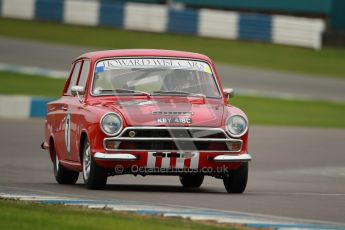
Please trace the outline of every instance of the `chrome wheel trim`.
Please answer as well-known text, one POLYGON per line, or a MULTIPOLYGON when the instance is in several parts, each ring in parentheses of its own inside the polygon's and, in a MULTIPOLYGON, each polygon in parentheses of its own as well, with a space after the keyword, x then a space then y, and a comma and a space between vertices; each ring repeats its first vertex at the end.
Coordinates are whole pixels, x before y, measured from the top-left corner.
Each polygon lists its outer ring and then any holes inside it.
POLYGON ((91 146, 87 145, 85 151, 84 150, 83 163, 83 175, 85 180, 87 181, 89 177, 91 165, 91 152, 90 147, 91 146))
POLYGON ((55 154, 55 165, 56 173, 58 173, 59 167, 59 162, 57 154, 55 154))

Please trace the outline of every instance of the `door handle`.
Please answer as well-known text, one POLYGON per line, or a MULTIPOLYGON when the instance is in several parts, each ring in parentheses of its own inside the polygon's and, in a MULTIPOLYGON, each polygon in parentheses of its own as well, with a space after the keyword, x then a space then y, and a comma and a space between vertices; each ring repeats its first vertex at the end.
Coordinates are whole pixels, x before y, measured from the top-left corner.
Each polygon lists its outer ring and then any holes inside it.
POLYGON ((63 107, 62 105, 61 110, 66 111, 68 110, 68 107, 64 106, 63 107))

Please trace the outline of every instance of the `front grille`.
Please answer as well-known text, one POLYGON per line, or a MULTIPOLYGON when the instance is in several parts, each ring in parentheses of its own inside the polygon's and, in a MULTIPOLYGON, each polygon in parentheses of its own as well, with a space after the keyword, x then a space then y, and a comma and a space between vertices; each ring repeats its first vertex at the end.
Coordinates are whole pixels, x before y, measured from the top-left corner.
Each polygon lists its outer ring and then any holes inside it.
POLYGON ((228 151, 228 149, 226 143, 222 142, 214 143, 210 143, 199 141, 200 142, 186 141, 175 141, 171 140, 169 141, 122 141, 119 145, 118 149, 123 149, 152 150, 160 150, 169 151, 167 150, 176 151, 207 151, 212 149, 220 151, 222 150, 224 151, 228 151))
POLYGON ((106 150, 127 151, 141 151, 145 150, 149 151, 153 150, 158 151, 204 151, 213 152, 218 151, 235 152, 239 152, 242 146, 242 140, 236 139, 230 139, 222 129, 216 128, 183 127, 128 127, 123 130, 119 136, 110 138, 105 138, 104 145, 106 150))
POLYGON ((158 137, 175 138, 226 138, 225 132, 219 129, 201 129, 197 128, 195 129, 177 128, 171 129, 173 128, 149 129, 148 129, 127 128, 121 135, 121 137, 133 137, 129 134, 135 132, 135 137, 139 138, 142 137, 142 138, 149 137, 155 137, 160 138, 158 137))

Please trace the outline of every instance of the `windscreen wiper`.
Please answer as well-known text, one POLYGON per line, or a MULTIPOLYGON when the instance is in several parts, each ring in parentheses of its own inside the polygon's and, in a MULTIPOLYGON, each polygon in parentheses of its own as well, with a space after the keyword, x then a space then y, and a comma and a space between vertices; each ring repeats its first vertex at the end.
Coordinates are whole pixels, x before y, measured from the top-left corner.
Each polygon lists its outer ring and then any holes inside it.
POLYGON ((107 89, 105 90, 103 89, 99 91, 104 92, 108 92, 123 93, 138 94, 149 96, 150 96, 150 93, 142 91, 133 90, 129 89, 118 88, 116 89, 107 89))
POLYGON ((114 90, 117 92, 122 93, 127 93, 140 94, 148 96, 150 96, 150 93, 142 91, 133 90, 129 89, 118 88, 114 90))
POLYGON ((198 93, 191 93, 183 91, 163 91, 159 90, 161 91, 154 91, 153 94, 161 94, 176 95, 185 95, 195 97, 201 97, 206 98, 206 95, 198 93))
POLYGON ((167 94, 182 95, 187 95, 191 94, 189 92, 181 91, 164 91, 160 90, 158 91, 154 91, 153 94, 167 94))

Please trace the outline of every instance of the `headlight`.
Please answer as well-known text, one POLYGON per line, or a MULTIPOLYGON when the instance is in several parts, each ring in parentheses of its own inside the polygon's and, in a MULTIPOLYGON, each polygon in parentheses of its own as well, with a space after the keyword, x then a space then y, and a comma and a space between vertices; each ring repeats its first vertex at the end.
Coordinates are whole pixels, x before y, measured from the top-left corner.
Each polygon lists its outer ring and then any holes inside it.
POLYGON ((235 137, 239 137, 243 135, 247 131, 248 127, 247 120, 243 117, 239 115, 237 115, 229 117, 226 123, 226 127, 227 131, 231 136, 235 137))
POLYGON ((100 127, 101 129, 106 135, 113 136, 117 135, 122 129, 123 125, 122 119, 118 114, 114 113, 107 113, 101 118, 100 123, 100 127))

